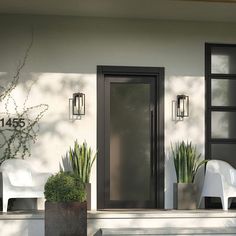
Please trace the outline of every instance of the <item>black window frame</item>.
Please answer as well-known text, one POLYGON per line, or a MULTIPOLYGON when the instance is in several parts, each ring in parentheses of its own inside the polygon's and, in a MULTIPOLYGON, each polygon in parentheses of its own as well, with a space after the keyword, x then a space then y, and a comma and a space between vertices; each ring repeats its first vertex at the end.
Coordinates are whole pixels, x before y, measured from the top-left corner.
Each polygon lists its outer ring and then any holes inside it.
MULTIPOLYGON (((212 106, 212 90, 211 86, 213 78, 215 80, 219 79, 236 80, 236 74, 232 74, 212 73, 212 62, 211 58, 212 52, 212 48, 219 47, 232 47, 236 48, 236 44, 229 44, 209 43, 205 43, 205 155, 206 159, 212 159, 211 145, 214 144, 235 144, 236 146, 236 138, 212 138, 212 112, 220 111, 221 112, 236 112, 236 105, 234 106, 212 106)), ((210 198, 206 198, 206 207, 209 208, 216 208, 221 207, 220 203, 213 203, 210 198)))

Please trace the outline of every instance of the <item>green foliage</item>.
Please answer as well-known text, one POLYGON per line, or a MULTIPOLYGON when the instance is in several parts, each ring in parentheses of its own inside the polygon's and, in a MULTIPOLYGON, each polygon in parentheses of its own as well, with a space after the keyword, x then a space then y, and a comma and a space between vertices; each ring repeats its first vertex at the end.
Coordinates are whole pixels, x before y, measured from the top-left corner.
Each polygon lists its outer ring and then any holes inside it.
MULTIPOLYGON (((17 106, 14 102, 16 112, 14 115, 14 117, 19 119, 24 118, 26 125, 23 127, 17 126, 5 127, 0 129, 0 143, 1 141, 0 150, 1 148, 0 157, 0 166, 4 160, 9 159, 16 158, 20 158, 24 159, 27 156, 31 156, 31 145, 36 142, 38 133, 40 129, 39 122, 40 120, 48 109, 48 104, 42 104, 31 107, 24 107, 22 112, 17 111, 17 106), (35 115, 29 115, 34 112, 35 115)), ((5 112, 3 117, 12 118, 9 112, 5 112)), ((6 109, 10 103, 6 103, 5 105, 6 109)))
POLYGON ((197 172, 201 165, 206 164, 207 160, 200 161, 200 158, 201 154, 197 154, 196 147, 197 146, 193 146, 191 142, 186 142, 182 141, 175 144, 175 147, 171 146, 175 169, 176 170, 177 180, 178 183, 193 183, 197 172))
POLYGON ((47 201, 54 202, 69 202, 74 201, 83 202, 86 200, 86 196, 85 185, 79 180, 78 176, 74 175, 73 173, 67 172, 60 172, 56 174, 51 176, 47 181, 45 185, 45 189, 44 194, 47 201))
POLYGON ((77 139, 74 143, 74 148, 70 148, 70 149, 66 154, 66 159, 69 159, 72 167, 73 173, 77 175, 82 181, 84 183, 89 183, 91 170, 93 164, 96 158, 97 154, 96 152, 93 156, 91 148, 87 146, 87 143, 85 142, 81 145, 78 144, 77 139))

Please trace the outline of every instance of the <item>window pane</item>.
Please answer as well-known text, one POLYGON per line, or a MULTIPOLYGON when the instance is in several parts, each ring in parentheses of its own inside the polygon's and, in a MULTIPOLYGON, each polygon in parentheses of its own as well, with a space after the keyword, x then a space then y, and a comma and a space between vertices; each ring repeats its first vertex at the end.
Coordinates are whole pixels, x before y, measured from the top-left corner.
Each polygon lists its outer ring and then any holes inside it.
POLYGON ((150 162, 151 158, 150 151, 150 84, 143 84, 111 83, 110 86, 110 149, 110 200, 132 201, 135 200, 150 200, 150 162))
POLYGON ((212 93, 212 106, 236 106, 236 80, 220 79, 212 79, 211 85, 212 93))
POLYGON ((235 67, 236 61, 236 48, 234 47, 214 47, 212 48, 211 63, 211 73, 231 74, 236 74, 236 65, 235 67))
POLYGON ((212 138, 236 138, 236 112, 212 112, 212 138))
POLYGON ((213 159, 222 160, 227 162, 233 166, 235 169, 236 167, 236 144, 212 144, 211 147, 211 158, 213 159))

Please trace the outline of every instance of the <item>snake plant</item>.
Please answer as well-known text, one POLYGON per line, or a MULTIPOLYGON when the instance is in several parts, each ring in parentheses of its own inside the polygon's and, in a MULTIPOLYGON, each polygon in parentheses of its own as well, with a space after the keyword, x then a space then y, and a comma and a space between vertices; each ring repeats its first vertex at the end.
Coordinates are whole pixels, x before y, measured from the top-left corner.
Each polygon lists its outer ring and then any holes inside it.
POLYGON ((75 174, 80 178, 83 183, 89 183, 91 170, 93 164, 96 158, 97 154, 94 154, 93 156, 91 148, 87 146, 87 143, 85 142, 81 145, 78 144, 77 139, 74 143, 74 147, 69 149, 69 150, 66 155, 66 157, 70 160, 72 169, 74 174, 75 174))
POLYGON ((175 171, 176 169, 177 181, 179 183, 193 183, 197 172, 200 167, 208 161, 206 160, 200 161, 201 154, 198 154, 196 150, 196 146, 193 146, 191 142, 185 142, 184 141, 176 143, 174 147, 171 145, 172 153, 174 161, 175 171))

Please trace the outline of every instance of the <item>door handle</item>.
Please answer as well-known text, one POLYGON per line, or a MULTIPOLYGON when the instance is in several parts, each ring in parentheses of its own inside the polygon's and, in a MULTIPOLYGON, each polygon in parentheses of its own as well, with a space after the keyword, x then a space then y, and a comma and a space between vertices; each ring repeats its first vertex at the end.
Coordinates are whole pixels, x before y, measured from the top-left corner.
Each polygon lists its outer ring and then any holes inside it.
POLYGON ((154 134, 153 136, 154 123, 153 110, 151 110, 151 115, 150 119, 151 117, 150 124, 151 122, 150 127, 151 131, 149 132, 151 132, 150 139, 151 137, 150 144, 150 154, 151 156, 150 155, 151 161, 151 176, 154 176, 155 169, 154 164, 154 154, 153 156, 154 152, 153 150, 154 144, 153 146, 154 134))

